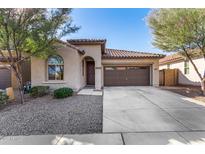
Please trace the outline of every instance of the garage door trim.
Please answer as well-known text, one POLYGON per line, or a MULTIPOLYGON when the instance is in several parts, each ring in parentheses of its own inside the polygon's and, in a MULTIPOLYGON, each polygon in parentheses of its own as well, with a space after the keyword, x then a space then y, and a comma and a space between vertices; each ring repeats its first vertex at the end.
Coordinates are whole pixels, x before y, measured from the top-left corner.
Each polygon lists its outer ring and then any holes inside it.
POLYGON ((149 65, 105 65, 104 68, 104 85, 107 86, 150 86, 151 84, 151 66, 149 65), (110 68, 110 72, 109 70, 106 70, 106 68, 110 68), (137 78, 133 78, 134 75, 137 78), (139 76, 137 75, 140 74, 139 76), (129 69, 130 68, 132 69, 129 69), (142 71, 143 70, 145 71, 142 71))

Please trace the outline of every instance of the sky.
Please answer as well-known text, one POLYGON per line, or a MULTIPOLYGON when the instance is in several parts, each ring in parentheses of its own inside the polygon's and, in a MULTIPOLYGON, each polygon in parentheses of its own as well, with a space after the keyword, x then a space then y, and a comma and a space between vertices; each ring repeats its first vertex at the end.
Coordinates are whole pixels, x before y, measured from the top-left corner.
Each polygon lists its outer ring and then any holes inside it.
POLYGON ((71 34, 66 38, 69 39, 89 38, 92 39, 107 39, 106 46, 108 48, 121 49, 147 52, 164 53, 156 48, 152 46, 152 35, 150 30, 146 22, 146 17, 151 9, 108 9, 110 8, 102 9, 95 9, 89 8, 91 9, 73 9, 71 15, 73 19, 73 24, 81 27, 79 31, 73 34, 71 34))

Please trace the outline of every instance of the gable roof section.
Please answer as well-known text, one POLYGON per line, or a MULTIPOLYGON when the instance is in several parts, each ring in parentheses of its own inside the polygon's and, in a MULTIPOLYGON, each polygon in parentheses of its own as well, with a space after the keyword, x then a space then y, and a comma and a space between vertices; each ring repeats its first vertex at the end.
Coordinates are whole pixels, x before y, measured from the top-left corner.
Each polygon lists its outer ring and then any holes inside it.
MULTIPOLYGON (((182 61, 186 60, 186 56, 185 56, 184 52, 180 52, 178 53, 172 54, 165 57, 161 59, 160 58, 159 64, 162 65, 176 62, 181 61, 182 61)), ((203 57, 200 50, 198 49, 192 49, 194 50, 189 50, 188 53, 192 58, 199 58, 203 57)))
POLYGON ((101 52, 104 53, 105 51, 106 39, 70 39, 68 40, 67 41, 67 42, 73 45, 101 45, 101 52))
POLYGON ((81 54, 85 54, 85 51, 81 49, 76 46, 71 44, 72 43, 61 41, 63 40, 57 40, 57 42, 65 45, 76 50, 81 54))
POLYGON ((72 44, 105 44, 106 43, 106 39, 70 39, 68 40, 66 41, 72 44))
MULTIPOLYGON (((85 54, 84 50, 83 50, 79 48, 74 45, 71 44, 67 42, 65 42, 61 40, 57 40, 55 41, 61 44, 65 45, 77 51, 81 54, 85 54)), ((0 62, 8 62, 6 61, 8 60, 3 57, 2 56, 0 53, 0 62)), ((8 52, 6 50, 2 50, 3 54, 7 57, 8 57, 8 52)), ((12 54, 15 61, 16 59, 16 55, 14 51, 12 49, 12 54)))
POLYGON ((144 52, 130 51, 126 50, 110 49, 105 49, 105 53, 102 56, 103 59, 131 59, 146 58, 162 58, 166 55, 160 54, 150 53, 144 52))
POLYGON ((171 54, 173 55, 169 55, 159 60, 159 65, 161 65, 175 62, 179 61, 184 60, 184 57, 178 54, 171 54))

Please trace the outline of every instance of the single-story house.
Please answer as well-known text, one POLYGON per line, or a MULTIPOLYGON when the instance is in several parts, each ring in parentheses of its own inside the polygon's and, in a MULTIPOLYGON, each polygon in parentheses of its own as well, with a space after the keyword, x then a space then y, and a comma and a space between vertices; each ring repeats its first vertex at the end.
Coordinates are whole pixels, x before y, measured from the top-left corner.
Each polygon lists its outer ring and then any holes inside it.
MULTIPOLYGON (((160 58, 159 64, 159 68, 160 70, 167 69, 178 69, 178 84, 183 85, 189 85, 200 86, 201 82, 200 79, 197 74, 193 66, 190 62, 189 60, 188 60, 184 57, 178 54, 171 54, 173 55, 169 55, 161 59, 160 58)), ((199 55, 197 55, 193 60, 193 61, 198 69, 201 75, 203 76, 205 72, 205 61, 203 57, 199 55)))
POLYGON ((103 86, 159 86, 159 59, 164 57, 164 55, 160 54, 149 53, 132 51, 112 49, 106 49, 106 40, 102 39, 72 39, 65 42, 59 41, 63 46, 58 50, 56 55, 51 56, 46 60, 34 57, 31 58, 31 80, 32 86, 39 85, 47 85, 54 89, 65 86, 70 87, 77 91, 81 89, 86 86, 94 86, 96 90, 101 90, 103 86))

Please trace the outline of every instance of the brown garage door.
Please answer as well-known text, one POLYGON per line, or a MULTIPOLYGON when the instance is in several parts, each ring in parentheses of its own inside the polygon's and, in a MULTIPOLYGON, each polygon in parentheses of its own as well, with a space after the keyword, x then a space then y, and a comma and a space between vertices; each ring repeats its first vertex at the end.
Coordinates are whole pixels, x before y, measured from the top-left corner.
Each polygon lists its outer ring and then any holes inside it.
POLYGON ((0 68, 0 89, 4 89, 11 86, 11 71, 9 69, 5 68, 0 68))
POLYGON ((150 84, 150 67, 148 66, 106 66, 104 69, 104 85, 107 86, 149 86, 150 84))

